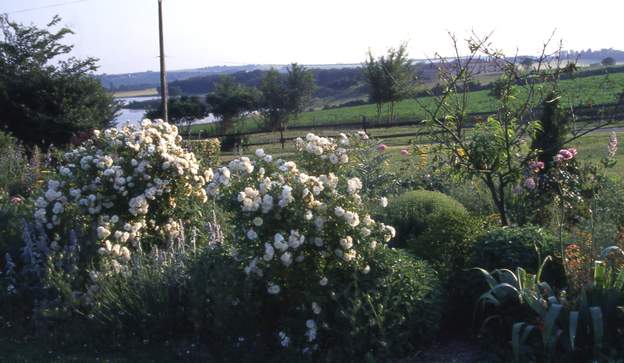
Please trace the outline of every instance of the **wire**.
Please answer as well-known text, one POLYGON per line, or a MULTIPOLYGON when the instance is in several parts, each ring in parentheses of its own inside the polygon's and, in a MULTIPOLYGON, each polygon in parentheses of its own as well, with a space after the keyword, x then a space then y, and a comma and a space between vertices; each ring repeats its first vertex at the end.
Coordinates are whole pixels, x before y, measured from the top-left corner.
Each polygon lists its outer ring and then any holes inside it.
POLYGON ((52 4, 44 6, 32 8, 23 9, 9 12, 6 14, 11 14, 20 13, 37 10, 49 8, 58 7, 66 5, 88 1, 90 0, 73 0, 75 1, 70 1, 62 3, 52 4))

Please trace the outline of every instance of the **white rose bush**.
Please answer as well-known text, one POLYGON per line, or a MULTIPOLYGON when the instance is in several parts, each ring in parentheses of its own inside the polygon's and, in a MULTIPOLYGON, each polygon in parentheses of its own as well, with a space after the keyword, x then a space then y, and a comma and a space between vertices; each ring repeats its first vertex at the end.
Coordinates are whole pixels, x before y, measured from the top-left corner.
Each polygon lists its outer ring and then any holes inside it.
POLYGON ((80 146, 66 153, 58 169, 58 178, 49 180, 45 192, 35 200, 36 208, 34 215, 36 223, 47 231, 52 251, 60 249, 69 228, 90 231, 95 237, 96 245, 89 249, 106 258, 117 273, 130 261, 133 251, 145 248, 150 249, 152 244, 163 246, 180 236, 182 230, 181 219, 189 217, 186 208, 190 205, 203 203, 208 199, 203 186, 212 178, 210 170, 202 172, 194 155, 180 146, 181 140, 176 127, 159 120, 144 120, 139 126, 126 126, 121 129, 110 128, 103 131, 96 130, 91 138, 80 146))
POLYGON ((348 162, 348 137, 343 135, 338 142, 308 133, 305 140, 299 139, 296 143, 302 163, 274 158, 258 148, 252 158, 241 157, 216 170, 212 181, 206 187, 207 193, 232 214, 234 233, 232 244, 233 254, 241 263, 247 276, 264 286, 265 298, 274 302, 274 316, 265 318, 275 320, 274 340, 284 346, 298 346, 306 352, 312 352, 318 347, 317 340, 322 337, 322 330, 330 328, 330 324, 324 320, 324 312, 332 310, 333 301, 354 274, 368 274, 371 269, 370 262, 375 250, 395 236, 394 228, 374 220, 362 202, 360 194, 362 183, 358 178, 349 178, 339 172, 348 162), (280 322, 291 321, 293 314, 300 317, 300 325, 279 326, 280 322), (315 175, 308 174, 310 169, 328 172, 315 175))

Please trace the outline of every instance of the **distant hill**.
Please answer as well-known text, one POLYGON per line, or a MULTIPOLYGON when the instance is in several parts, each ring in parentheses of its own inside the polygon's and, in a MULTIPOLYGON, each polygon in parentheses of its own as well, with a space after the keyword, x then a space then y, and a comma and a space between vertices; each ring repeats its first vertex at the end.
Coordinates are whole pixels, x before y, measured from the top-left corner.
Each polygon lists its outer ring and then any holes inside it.
MULTIPOLYGON (((156 71, 147 71, 143 72, 118 74, 104 74, 96 76, 104 87, 111 91, 128 91, 159 87, 160 85, 160 74, 156 71)), ((172 82, 180 80, 184 80, 196 77, 217 76, 228 74, 233 74, 239 72, 250 72, 258 70, 266 70, 274 68, 281 72, 285 71, 287 65, 255 64, 250 65, 230 66, 213 66, 201 68, 184 70, 176 70, 168 71, 167 76, 168 82, 172 82)), ((328 64, 324 65, 305 65, 309 68, 320 69, 345 68, 350 68, 359 67, 359 64, 328 64)))
POLYGON ((608 57, 612 57, 617 63, 624 63, 624 51, 623 51, 611 48, 607 49, 593 50, 591 49, 578 51, 570 50, 562 52, 562 56, 566 57, 570 59, 578 59, 579 62, 584 63, 590 64, 595 63, 600 63, 604 59, 608 57))

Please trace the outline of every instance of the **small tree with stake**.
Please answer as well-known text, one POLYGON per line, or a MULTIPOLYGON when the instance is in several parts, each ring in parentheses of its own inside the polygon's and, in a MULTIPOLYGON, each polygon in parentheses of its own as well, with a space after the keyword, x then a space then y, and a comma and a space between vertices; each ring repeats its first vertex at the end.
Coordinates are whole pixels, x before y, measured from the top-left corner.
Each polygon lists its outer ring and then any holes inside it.
POLYGON ((383 105, 387 104, 388 117, 387 122, 391 122, 395 117, 394 107, 396 103, 409 97, 412 93, 413 85, 415 81, 415 73, 408 57, 407 48, 407 44, 403 43, 397 48, 390 48, 385 56, 380 56, 376 60, 370 51, 369 51, 367 60, 363 64, 364 75, 369 87, 369 100, 377 104, 377 113, 378 119, 380 119, 383 105))
POLYGON ((252 111, 256 109, 258 103, 259 95, 256 89, 243 86, 235 82, 231 76, 223 76, 216 85, 215 91, 206 95, 206 101, 208 104, 208 109, 212 114, 221 119, 222 133, 225 134, 232 129, 234 120, 244 113, 252 111))
POLYGON ((560 76, 575 69, 573 64, 561 64, 561 46, 552 52, 548 52, 550 41, 545 43, 540 56, 535 59, 534 67, 530 69, 519 68, 517 57, 508 57, 490 47, 489 36, 482 38, 475 35, 468 42, 468 56, 462 56, 456 38, 450 35, 457 55, 451 60, 438 56, 436 63, 443 91, 438 95, 431 95, 435 102, 427 103, 417 99, 428 118, 424 121, 428 131, 427 135, 437 148, 438 161, 446 165, 455 176, 462 178, 479 178, 484 182, 498 211, 502 226, 511 224, 509 209, 511 189, 519 183, 530 162, 556 154, 559 148, 584 135, 611 123, 612 119, 581 123, 575 120, 573 110, 568 114, 574 124, 572 133, 563 136, 561 118, 558 109, 559 97, 575 97, 571 94, 562 95, 558 86, 560 76), (469 85, 475 78, 478 66, 484 62, 498 68, 503 75, 496 85, 496 92, 492 93, 495 110, 484 120, 476 120, 468 115, 469 85))
POLYGON ((291 64, 285 77, 274 69, 269 70, 262 81, 260 89, 262 93, 262 98, 260 104, 260 109, 267 123, 267 126, 273 131, 278 130, 280 133, 280 141, 283 149, 285 144, 284 133, 290 119, 295 117, 301 113, 309 104, 315 87, 313 74, 302 66, 295 63, 291 64))

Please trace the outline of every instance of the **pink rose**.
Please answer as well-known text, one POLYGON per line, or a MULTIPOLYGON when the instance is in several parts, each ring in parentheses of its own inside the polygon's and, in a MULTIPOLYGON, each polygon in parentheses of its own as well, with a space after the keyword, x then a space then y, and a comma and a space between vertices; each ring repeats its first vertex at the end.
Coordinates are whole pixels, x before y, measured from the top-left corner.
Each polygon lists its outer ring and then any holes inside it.
POLYGON ((19 196, 12 196, 10 200, 11 204, 15 205, 19 205, 23 203, 23 198, 19 196))
POLYGON ((563 161, 571 160, 576 154, 576 150, 574 149, 563 149, 559 151, 557 156, 555 157, 557 161, 558 160, 565 160, 563 161), (570 151, 571 150, 575 151, 574 152, 574 153, 570 151))
POLYGON ((384 144, 380 144, 377 146, 377 150, 380 152, 384 152, 387 148, 388 147, 384 144))
POLYGON ((409 154, 409 153, 408 149, 401 149, 400 153, 401 153, 402 156, 408 156, 409 154))
POLYGON ((531 170, 535 173, 538 173, 539 171, 544 169, 544 163, 540 161, 530 161, 528 165, 531 170))

